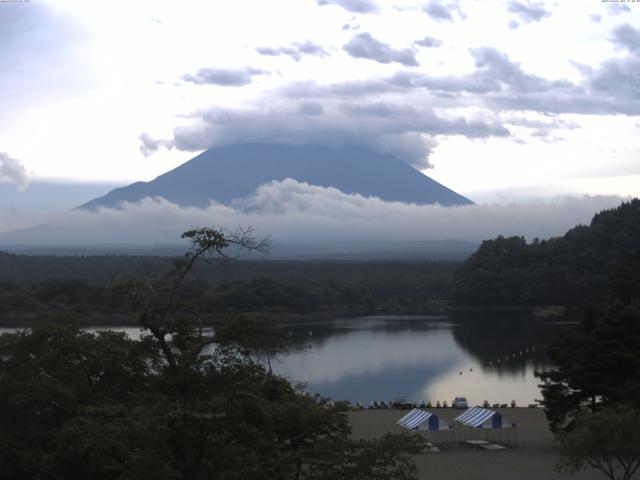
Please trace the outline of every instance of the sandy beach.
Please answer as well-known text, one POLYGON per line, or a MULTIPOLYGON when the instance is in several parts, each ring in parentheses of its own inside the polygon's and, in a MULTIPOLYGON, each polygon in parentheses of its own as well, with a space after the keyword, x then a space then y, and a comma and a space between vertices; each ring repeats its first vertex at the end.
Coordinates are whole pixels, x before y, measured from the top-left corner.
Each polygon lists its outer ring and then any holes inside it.
MULTIPOLYGON (((552 448, 553 437, 549 429, 542 409, 516 408, 494 409, 501 412, 506 420, 516 423, 518 444, 512 443, 506 450, 490 451, 476 449, 464 443, 467 433, 465 429, 456 429, 456 441, 449 443, 436 441, 436 434, 420 433, 441 448, 441 452, 420 454, 416 459, 420 479, 477 480, 511 479, 516 480, 574 479, 578 480, 599 479, 605 478, 599 472, 592 470, 573 474, 556 472, 554 468, 559 458, 552 448)), ((408 431, 395 424, 407 411, 388 409, 390 410, 365 410, 350 412, 349 416, 352 427, 353 438, 375 438, 387 432, 398 433, 408 431)), ((442 419, 450 423, 462 411, 449 408, 430 409, 442 419)), ((473 438, 479 438, 477 433, 473 438)))

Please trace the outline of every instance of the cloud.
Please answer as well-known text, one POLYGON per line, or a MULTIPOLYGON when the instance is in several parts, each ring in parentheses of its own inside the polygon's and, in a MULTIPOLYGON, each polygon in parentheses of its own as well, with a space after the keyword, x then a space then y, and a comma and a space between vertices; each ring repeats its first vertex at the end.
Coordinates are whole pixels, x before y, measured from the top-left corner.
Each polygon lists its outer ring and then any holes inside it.
POLYGON ((300 61, 304 55, 320 57, 325 57, 329 54, 324 48, 310 41, 307 41, 303 43, 294 43, 289 46, 273 48, 267 47, 259 47, 255 50, 262 55, 269 56, 276 56, 285 55, 290 57, 296 61, 300 61))
POLYGON ((212 67, 208 68, 201 68, 194 74, 186 74, 182 76, 182 80, 199 85, 206 85, 208 84, 222 86, 244 86, 250 84, 253 76, 267 74, 264 70, 247 67, 236 69, 226 69, 212 67))
POLYGON ((428 107, 418 108, 400 103, 384 102, 347 102, 327 100, 320 113, 318 106, 311 101, 303 108, 298 105, 287 108, 278 107, 235 110, 217 108, 203 109, 192 114, 193 124, 174 129, 173 138, 168 140, 157 140, 146 137, 141 137, 143 151, 149 152, 162 146, 188 151, 197 151, 217 146, 241 143, 318 144, 330 146, 345 145, 362 145, 383 153, 389 153, 410 164, 422 168, 430 168, 428 158, 435 144, 434 135, 462 135, 472 138, 484 138, 492 136, 508 136, 510 131, 498 124, 480 119, 467 119, 461 116, 440 116, 428 107))
POLYGON ((8 153, 0 152, 0 179, 6 179, 14 183, 20 191, 24 190, 28 187, 29 181, 29 174, 22 162, 9 156, 8 153))
POLYGON ((370 14, 379 13, 379 9, 377 5, 374 1, 370 0, 317 0, 318 5, 322 6, 327 5, 337 5, 343 8, 348 11, 356 13, 370 14))
POLYGON ((298 109, 298 112, 303 115, 311 116, 315 116, 324 114, 324 109, 321 103, 315 102, 307 102, 300 105, 298 109))
POLYGON ((617 2, 613 2, 609 1, 611 2, 606 2, 608 13, 611 15, 618 15, 631 12, 630 7, 623 2, 615 1, 617 2))
POLYGON ((362 58, 371 60, 385 64, 397 62, 406 66, 417 66, 419 65, 415 57, 416 53, 410 49, 394 49, 389 45, 373 38, 368 32, 364 32, 354 36, 344 47, 345 51, 355 58, 362 58))
POLYGON ((545 9, 543 3, 527 2, 523 2, 515 0, 508 1, 508 11, 517 15, 523 23, 539 22, 544 18, 550 16, 551 12, 545 9))
MULTIPOLYGON (((141 151, 147 155, 161 147, 192 151, 236 143, 252 143, 318 144, 330 146, 361 145, 393 155, 418 168, 430 168, 429 156, 442 137, 458 135, 471 138, 509 137, 524 143, 533 139, 557 140, 554 130, 570 128, 556 119, 559 114, 615 114, 640 115, 640 85, 637 81, 640 70, 640 58, 636 55, 617 57, 604 61, 596 68, 577 65, 583 81, 576 83, 561 79, 548 79, 526 71, 503 52, 491 47, 478 47, 468 50, 476 69, 461 75, 436 76, 417 69, 400 70, 391 75, 324 84, 313 81, 293 82, 273 90, 254 105, 248 104, 241 109, 212 106, 184 115, 182 125, 175 128, 171 138, 155 139, 145 134, 141 135, 141 151), (529 117, 541 114, 553 119, 542 125, 518 125, 528 131, 511 130, 510 113, 525 112, 529 117)), ((350 43, 354 53, 386 61, 394 61, 398 51, 374 39, 367 32, 355 36, 350 43)), ((613 38, 626 48, 635 48, 636 30, 616 29, 613 38)), ((409 63, 415 60, 414 51, 406 50, 409 63)))
POLYGON ((520 94, 524 93, 543 92, 553 89, 571 88, 571 83, 564 81, 552 81, 524 72, 518 63, 513 62, 503 53, 491 47, 479 47, 470 49, 471 54, 475 61, 476 70, 469 74, 458 76, 447 76, 437 77, 417 72, 400 72, 388 79, 388 83, 398 87, 407 88, 425 88, 430 90, 455 93, 464 92, 479 94, 485 94, 510 91, 520 94))
POLYGON ((623 57, 615 57, 603 61, 597 69, 585 70, 585 74, 588 79, 588 84, 591 90, 599 97, 613 105, 619 105, 619 113, 640 115, 640 83, 638 79, 640 75, 640 31, 628 24, 623 24, 613 29, 611 39, 614 44, 629 51, 630 55, 623 57))
POLYGON ((423 39, 415 41, 414 44, 425 47, 434 48, 442 46, 442 41, 432 37, 427 36, 423 38, 423 39))
POLYGON ((612 42, 618 46, 627 49, 632 53, 640 52, 640 30, 637 30, 629 24, 625 24, 617 27, 613 30, 612 42))
MULTIPOLYGON (((425 206, 383 201, 377 198, 346 194, 334 188, 314 186, 288 179, 261 186, 253 197, 235 202, 234 206, 212 204, 205 208, 183 208, 162 199, 146 199, 134 204, 122 204, 120 209, 74 210, 49 217, 45 231, 47 246, 69 245, 71 238, 76 245, 151 243, 175 243, 181 232, 195 225, 209 225, 234 227, 238 225, 253 226, 260 236, 271 236, 275 244, 301 244, 336 248, 346 245, 357 245, 360 249, 379 248, 394 242, 417 242, 427 240, 457 240, 478 241, 501 235, 523 235, 530 239, 535 237, 546 238, 560 235, 578 223, 588 224, 595 212, 620 204, 620 197, 588 197, 556 199, 543 202, 494 205, 474 205, 459 207, 425 206)), ((43 243, 43 237, 26 231, 23 235, 25 246, 43 243)))
POLYGON ((596 72, 595 71, 590 79, 590 85, 594 91, 614 105, 619 106, 618 112, 637 115, 640 114, 640 83, 638 79, 640 76, 640 56, 618 59, 616 58, 605 61, 596 72))
MULTIPOLYGON (((537 93, 570 91, 574 88, 573 93, 577 93, 572 82, 561 80, 550 80, 525 72, 519 63, 511 61, 507 55, 491 47, 470 48, 470 53, 475 61, 476 70, 468 74, 453 76, 434 76, 418 71, 400 71, 388 77, 372 78, 364 80, 341 82, 325 85, 318 85, 313 82, 300 82, 291 84, 283 88, 283 94, 294 98, 311 97, 355 97, 378 96, 400 92, 406 94, 412 91, 421 90, 434 94, 446 93, 468 93, 479 94, 475 101, 491 103, 491 96, 482 94, 500 93, 511 94, 517 99, 526 93, 537 93)), ((459 102, 454 101, 450 103, 457 107, 459 102)))
POLYGON ((451 16, 450 8, 437 1, 430 1, 428 4, 424 5, 423 10, 426 13, 433 19, 437 21, 454 21, 452 14, 451 16))
POLYGON ((149 156, 155 152, 161 147, 166 147, 164 148, 170 149, 174 148, 174 142, 171 140, 153 139, 150 135, 146 133, 141 133, 138 138, 141 141, 140 150, 145 157, 149 156))
POLYGON ((353 30, 356 31, 360 29, 360 25, 356 24, 347 23, 343 25, 342 30, 345 31, 353 30))

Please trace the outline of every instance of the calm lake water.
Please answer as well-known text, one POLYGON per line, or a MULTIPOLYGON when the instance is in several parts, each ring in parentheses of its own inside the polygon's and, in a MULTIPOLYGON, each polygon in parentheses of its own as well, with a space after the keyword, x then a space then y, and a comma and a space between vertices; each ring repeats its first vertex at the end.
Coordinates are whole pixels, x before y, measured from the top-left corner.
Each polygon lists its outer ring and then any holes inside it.
POLYGON ((340 400, 360 401, 366 404, 374 400, 389 400, 401 397, 415 401, 451 401, 455 396, 464 395, 470 403, 477 404, 487 400, 491 403, 507 403, 513 399, 520 405, 528 405, 541 397, 534 371, 549 366, 545 352, 553 327, 546 323, 509 314, 459 315, 453 318, 438 321, 428 317, 373 317, 339 320, 327 324, 290 327, 293 337, 309 346, 306 350, 281 358, 273 364, 274 370, 294 380, 309 382, 307 391, 340 400))
MULTIPOLYGON (((545 350, 554 327, 546 322, 530 319, 517 314, 467 313, 448 318, 383 316, 343 319, 317 324, 294 325, 287 327, 293 340, 305 349, 272 362, 273 370, 293 380, 306 382, 308 391, 338 400, 360 401, 366 404, 374 400, 389 400, 401 397, 418 402, 424 400, 451 402, 454 396, 463 395, 474 405, 486 400, 492 403, 506 403, 514 399, 520 405, 528 405, 541 397, 534 371, 548 366, 545 350)), ((135 339, 139 334, 138 328, 124 328, 135 339)))

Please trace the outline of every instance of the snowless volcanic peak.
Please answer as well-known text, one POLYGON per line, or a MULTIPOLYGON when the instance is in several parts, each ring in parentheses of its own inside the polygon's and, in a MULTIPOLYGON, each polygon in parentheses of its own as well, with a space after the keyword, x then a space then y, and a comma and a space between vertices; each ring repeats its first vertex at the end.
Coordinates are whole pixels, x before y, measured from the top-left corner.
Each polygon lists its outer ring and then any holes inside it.
POLYGON ((374 196, 384 200, 418 204, 465 205, 472 202, 392 156, 381 154, 369 149, 354 146, 334 148, 314 145, 242 144, 209 149, 189 161, 149 182, 138 182, 112 191, 81 206, 86 209, 94 209, 98 207, 116 207, 123 202, 135 202, 147 197, 162 197, 178 205, 204 207, 212 201, 228 204, 233 200, 249 197, 262 185, 274 181, 281 181, 288 178, 313 185, 336 188, 347 194, 360 194, 367 197, 374 196))

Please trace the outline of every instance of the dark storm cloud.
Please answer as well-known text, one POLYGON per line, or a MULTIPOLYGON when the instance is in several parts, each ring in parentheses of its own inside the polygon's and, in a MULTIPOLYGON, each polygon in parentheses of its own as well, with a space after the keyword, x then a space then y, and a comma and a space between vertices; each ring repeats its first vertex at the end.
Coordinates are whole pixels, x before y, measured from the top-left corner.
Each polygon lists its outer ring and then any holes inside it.
POLYGON ((266 56, 276 56, 285 55, 290 57, 296 61, 300 61, 304 55, 320 57, 324 57, 328 55, 328 52, 322 47, 310 41, 307 41, 302 43, 294 43, 289 46, 272 48, 268 47, 260 47, 256 48, 257 52, 266 56))
POLYGON ((452 21, 454 20, 449 7, 444 5, 438 1, 431 1, 425 5, 424 4, 423 11, 426 13, 433 19, 439 21, 452 21))
POLYGON ((348 11, 356 13, 362 13, 367 14, 378 13, 379 9, 377 5, 374 1, 370 0, 317 0, 317 4, 321 6, 326 5, 337 5, 343 8, 348 11))
POLYGON ((546 17, 551 15, 551 12, 545 9, 543 3, 524 2, 512 0, 508 2, 508 11, 517 15, 523 23, 537 22, 546 17))
POLYGON ((423 38, 423 39, 415 41, 414 44, 421 46, 430 48, 434 48, 442 46, 442 41, 432 37, 427 36, 423 38))
POLYGON ((200 85, 206 85, 208 84, 222 86, 242 86, 250 84, 253 76, 268 73, 263 70, 247 67, 236 69, 212 68, 201 68, 194 74, 186 74, 182 76, 182 80, 200 85))
POLYGON ((385 64, 396 62, 408 66, 417 66, 419 65, 415 57, 416 53, 410 49, 394 49, 389 45, 373 38, 367 31, 354 36, 343 48, 350 55, 355 58, 362 58, 371 60, 385 64))
POLYGON ((632 53, 640 52, 640 30, 637 30, 629 24, 625 24, 617 27, 613 30, 611 39, 617 46, 628 49, 632 53))

